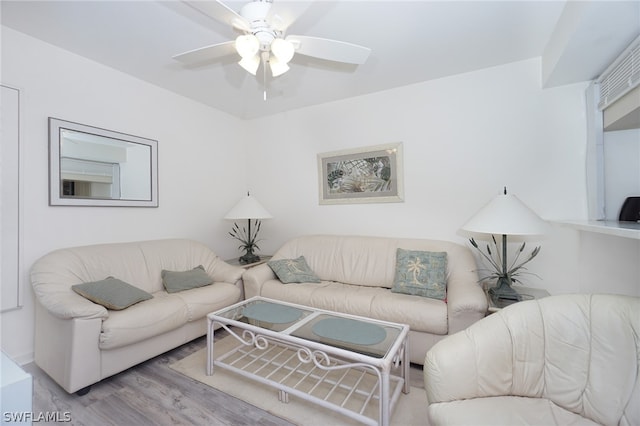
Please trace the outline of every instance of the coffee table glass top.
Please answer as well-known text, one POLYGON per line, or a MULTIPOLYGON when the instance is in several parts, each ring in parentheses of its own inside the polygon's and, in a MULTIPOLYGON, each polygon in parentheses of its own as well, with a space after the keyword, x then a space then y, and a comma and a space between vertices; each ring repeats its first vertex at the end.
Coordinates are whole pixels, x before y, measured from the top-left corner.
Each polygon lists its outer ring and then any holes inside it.
POLYGON ((245 302, 217 312, 214 315, 221 317, 277 332, 284 331, 314 312, 311 308, 305 309, 304 307, 292 306, 280 304, 274 301, 258 300, 247 300, 245 302))
POLYGON ((293 331, 290 335, 312 341, 348 350, 377 358, 384 358, 402 330, 399 326, 370 321, 365 318, 355 319, 343 317, 338 314, 320 313, 293 331))
POLYGON ((241 303, 214 313, 215 316, 276 332, 284 332, 292 336, 382 359, 388 352, 402 331, 403 325, 373 320, 361 317, 355 317, 299 305, 281 303, 277 301, 260 298, 252 298, 241 303))

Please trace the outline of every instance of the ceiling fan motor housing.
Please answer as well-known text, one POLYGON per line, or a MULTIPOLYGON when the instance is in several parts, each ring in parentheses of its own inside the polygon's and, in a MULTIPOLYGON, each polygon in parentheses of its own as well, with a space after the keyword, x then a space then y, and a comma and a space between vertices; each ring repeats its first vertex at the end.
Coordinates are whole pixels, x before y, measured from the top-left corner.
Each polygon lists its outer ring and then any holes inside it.
POLYGON ((282 35, 281 32, 274 29, 268 24, 266 19, 272 4, 272 0, 258 0, 253 2, 245 4, 240 11, 241 16, 249 22, 250 26, 250 33, 256 37, 260 43, 260 50, 265 51, 270 51, 271 42, 282 35))
POLYGON ((240 11, 240 15, 244 18, 250 23, 256 20, 265 20, 268 14, 272 4, 272 0, 268 1, 258 0, 246 4, 242 7, 240 11))
POLYGON ((260 51, 269 51, 272 43, 277 37, 276 31, 273 30, 267 27, 268 28, 259 28, 255 30, 252 30, 252 34, 257 38, 260 43, 260 51))

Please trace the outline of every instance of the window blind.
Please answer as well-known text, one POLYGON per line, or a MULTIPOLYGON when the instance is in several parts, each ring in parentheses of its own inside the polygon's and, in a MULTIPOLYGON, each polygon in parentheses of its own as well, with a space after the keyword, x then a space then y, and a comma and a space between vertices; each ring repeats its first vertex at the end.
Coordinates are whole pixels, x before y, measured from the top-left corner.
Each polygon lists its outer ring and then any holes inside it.
POLYGON ((631 44, 607 69, 597 81, 600 87, 600 100, 598 104, 598 109, 603 110, 640 84, 640 37, 637 37, 631 44))
POLYGON ((64 180, 76 180, 101 183, 112 183, 114 178, 114 164, 63 157, 61 159, 61 175, 64 180))

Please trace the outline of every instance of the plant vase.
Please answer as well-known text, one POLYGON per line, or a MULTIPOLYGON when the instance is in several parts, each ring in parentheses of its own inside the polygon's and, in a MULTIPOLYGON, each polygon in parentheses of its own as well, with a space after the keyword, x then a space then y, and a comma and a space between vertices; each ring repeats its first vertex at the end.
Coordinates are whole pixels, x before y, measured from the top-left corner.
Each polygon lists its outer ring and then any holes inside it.
POLYGON ((494 299, 501 299, 518 300, 518 294, 511 286, 513 281, 507 277, 499 277, 496 286, 489 289, 489 295, 494 299))
POLYGON ((258 262, 260 259, 259 255, 254 254, 254 250, 259 250, 257 243, 259 241, 257 237, 260 229, 261 223, 259 220, 255 220, 253 231, 252 226, 251 219, 247 219, 247 227, 240 227, 236 222, 229 235, 242 243, 238 248, 244 251, 246 253, 238 259, 239 263, 244 265, 258 262))

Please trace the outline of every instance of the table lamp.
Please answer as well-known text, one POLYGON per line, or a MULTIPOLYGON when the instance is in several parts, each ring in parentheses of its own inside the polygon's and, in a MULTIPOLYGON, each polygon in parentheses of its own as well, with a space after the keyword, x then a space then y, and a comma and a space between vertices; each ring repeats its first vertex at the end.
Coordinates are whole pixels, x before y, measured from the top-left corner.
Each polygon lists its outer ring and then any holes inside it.
POLYGON ((247 191, 247 196, 242 198, 227 214, 223 219, 236 220, 247 219, 247 227, 240 227, 235 221, 233 228, 228 234, 242 243, 238 248, 244 250, 245 254, 238 259, 241 264, 248 264, 258 262, 261 258, 254 253, 255 249, 259 250, 257 237, 260 229, 261 224, 260 220, 272 218, 271 214, 260 204, 256 198, 252 196, 247 191), (254 220, 254 227, 252 231, 252 220, 254 220))
POLYGON ((470 233, 490 234, 494 243, 495 254, 487 244, 485 254, 472 237, 470 242, 490 264, 494 270, 487 278, 497 278, 497 285, 489 290, 490 297, 501 299, 519 300, 518 294, 511 286, 514 281, 518 281, 517 276, 523 273, 522 269, 524 265, 533 259, 540 252, 540 246, 536 247, 525 259, 519 262, 520 256, 524 252, 525 242, 520 247, 510 265, 507 260, 507 235, 530 236, 541 235, 547 232, 547 223, 514 195, 508 194, 505 186, 503 193, 497 196, 471 218, 461 229, 470 233), (502 235, 501 245, 502 253, 501 255, 494 235, 502 235))

